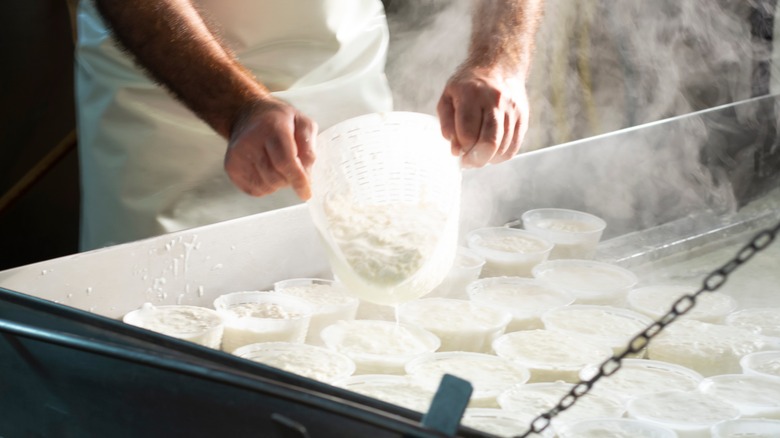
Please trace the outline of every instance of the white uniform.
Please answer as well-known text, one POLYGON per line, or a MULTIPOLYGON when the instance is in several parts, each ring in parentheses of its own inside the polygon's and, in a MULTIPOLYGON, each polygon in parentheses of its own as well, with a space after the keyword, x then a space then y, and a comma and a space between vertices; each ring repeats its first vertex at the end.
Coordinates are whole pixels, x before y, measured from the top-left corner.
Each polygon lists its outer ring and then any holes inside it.
MULTIPOLYGON (((116 45, 91 0, 82 0, 79 6, 76 84, 82 193, 81 248, 85 250, 206 224, 291 205, 300 201, 290 188, 261 198, 250 197, 233 186, 223 169, 226 142, 160 87, 154 84, 116 45)), ((392 109, 392 98, 383 72, 389 36, 382 3, 378 0, 202 0, 197 3, 220 28, 222 37, 249 69, 279 98, 288 102, 316 121, 321 129, 352 116, 392 109)))

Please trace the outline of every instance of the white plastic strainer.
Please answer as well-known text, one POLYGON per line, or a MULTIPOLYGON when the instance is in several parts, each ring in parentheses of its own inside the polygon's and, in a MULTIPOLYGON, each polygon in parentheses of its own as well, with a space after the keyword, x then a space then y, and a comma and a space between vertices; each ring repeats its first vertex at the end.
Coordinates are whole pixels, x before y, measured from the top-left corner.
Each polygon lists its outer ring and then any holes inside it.
POLYGON ((449 143, 442 137, 437 119, 429 115, 407 112, 390 112, 364 115, 344 121, 323 131, 317 138, 317 158, 312 169, 312 197, 308 203, 314 223, 324 240, 333 272, 349 291, 365 300, 381 304, 396 304, 417 298, 429 292, 441 282, 451 267, 456 252, 461 176, 459 160, 451 155, 449 143))

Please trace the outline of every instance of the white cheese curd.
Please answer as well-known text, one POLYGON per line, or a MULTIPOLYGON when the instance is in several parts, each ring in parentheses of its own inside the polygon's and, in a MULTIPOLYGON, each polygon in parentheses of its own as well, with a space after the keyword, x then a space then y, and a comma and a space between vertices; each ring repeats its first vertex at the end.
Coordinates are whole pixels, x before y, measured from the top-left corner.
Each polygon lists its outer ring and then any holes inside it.
POLYGON ((527 382, 530 374, 527 369, 497 356, 479 353, 461 352, 440 352, 419 357, 406 364, 405 368, 407 373, 413 381, 431 391, 436 391, 444 374, 450 374, 468 381, 473 385, 473 392, 468 406, 472 407, 499 408, 495 398, 506 388, 516 384, 522 384, 527 382))
POLYGON ((241 346, 263 342, 304 342, 314 308, 312 304, 295 296, 265 291, 248 291, 231 293, 222 295, 214 301, 214 306, 225 322, 222 347, 223 351, 232 352, 241 346))
POLYGON ((610 357, 612 353, 611 347, 605 343, 591 340, 572 334, 537 329, 510 333, 504 335, 493 342, 493 348, 498 356, 512 361, 530 370, 530 382, 551 382, 560 380, 573 383, 578 382, 578 373, 585 366, 591 364, 599 364, 610 357))
POLYGON ((549 330, 579 335, 609 345, 616 354, 623 351, 631 339, 651 324, 652 320, 646 316, 627 309, 608 306, 582 305, 572 305, 551 310, 543 314, 541 318, 545 328, 549 330))
POLYGON ((246 345, 235 350, 233 354, 240 357, 265 364, 279 369, 327 383, 331 383, 351 376, 356 368, 354 362, 347 356, 329 349, 300 343, 270 342, 246 345))
POLYGON ((611 419, 594 419, 582 420, 567 424, 556 429, 558 438, 677 438, 676 433, 671 429, 657 425, 644 422, 638 420, 623 418, 613 418, 611 419))
POLYGON ((629 417, 653 424, 658 424, 673 430, 682 438, 707 438, 711 427, 721 421, 739 418, 740 410, 730 404, 695 391, 670 391, 658 393, 639 395, 628 402, 627 409, 629 417))
POLYGON ((707 395, 721 399, 734 405, 740 410, 742 417, 765 418, 780 419, 780 381, 765 377, 753 375, 734 374, 714 376, 704 379, 698 387, 699 391, 707 395))
POLYGON ((484 257, 486 261, 481 273, 481 277, 513 276, 530 277, 532 268, 547 259, 553 247, 552 243, 530 232, 506 227, 489 227, 472 230, 466 237, 468 247, 484 257))
POLYGON ((321 332, 324 328, 340 320, 348 320, 355 319, 359 303, 359 299, 348 294, 341 285, 332 280, 304 278, 300 279, 291 279, 278 282, 274 284, 274 291, 281 293, 296 296, 304 299, 315 306, 311 319, 306 339, 306 343, 317 345, 322 345, 321 332))
POLYGON ((399 308, 399 315, 400 321, 421 327, 435 334, 441 341, 440 351, 458 351, 489 352, 492 341, 502 335, 513 316, 508 312, 485 306, 481 306, 466 300, 439 298, 425 298, 402 304, 399 308))
POLYGON ((761 336, 744 329, 722 325, 711 324, 694 320, 680 320, 669 325, 649 343, 647 350, 647 358, 674 363, 693 369, 706 377, 722 374, 732 374, 740 372, 740 360, 744 355, 765 349, 767 344, 766 339, 761 336))
MULTIPOLYGON (((531 414, 534 418, 548 411, 559 403, 562 398, 569 392, 574 385, 562 382, 552 383, 532 383, 513 387, 501 393, 498 398, 499 406, 507 411, 531 414)), ((586 394, 568 409, 562 412, 551 420, 552 427, 556 430, 563 425, 572 422, 585 419, 602 418, 621 418, 625 411, 623 404, 618 401, 602 395, 586 394)))
POLYGON ((413 382, 407 376, 393 375, 369 374, 349 377, 336 382, 334 385, 360 394, 420 412, 428 412, 434 393, 426 390, 413 382))
POLYGON ((140 327, 180 339, 192 342, 212 348, 219 348, 222 341, 224 327, 222 319, 218 313, 211 309, 194 306, 178 305, 156 306, 146 302, 141 308, 128 313, 122 318, 125 323, 140 327))
MULTIPOLYGON (((675 302, 683 296, 692 294, 697 291, 697 287, 674 285, 653 285, 631 290, 628 295, 628 306, 634 310, 655 319, 659 318, 669 312, 675 302)), ((711 323, 722 323, 727 315, 736 310, 737 302, 732 297, 718 292, 708 292, 697 297, 695 306, 682 316, 681 319, 693 319, 711 323)))
POLYGON ((768 308, 749 308, 740 310, 730 314, 726 318, 726 324, 747 329, 766 336, 780 338, 780 308, 776 307, 770 307, 768 308))
POLYGON ((612 264, 588 260, 565 259, 547 261, 536 266, 533 270, 533 276, 542 282, 558 289, 563 290, 573 295, 576 303, 581 304, 616 305, 621 307, 625 302, 627 294, 638 283, 638 278, 631 271, 612 264))
MULTIPOLYGON (((487 408, 470 408, 465 411, 461 424, 495 436, 508 438, 517 436, 522 434, 529 430, 535 416, 518 412, 509 412, 501 409, 487 408)), ((551 427, 539 434, 531 434, 530 437, 551 437, 555 435, 551 427)))
POLYGON ((767 419, 738 419, 723 421, 712 426, 710 433, 712 438, 775 438, 780 437, 780 421, 767 419))
MULTIPOLYGON (((626 402, 634 396, 674 390, 691 391, 696 390, 703 377, 698 372, 682 366, 661 361, 642 359, 624 359, 621 363, 621 367, 613 375, 602 377, 591 390, 595 393, 605 392, 626 402)), ((598 372, 598 364, 584 368, 580 373, 580 379, 587 380, 591 378, 598 372)))
POLYGON ((551 208, 543 208, 527 211, 522 216, 522 222, 524 228, 554 243, 554 247, 549 257, 551 259, 588 259, 592 258, 606 226, 606 222, 597 216, 574 210, 551 208))
POLYGON ((457 244, 457 221, 449 220, 447 214, 432 202, 402 202, 378 204, 356 203, 344 196, 328 196, 323 204, 332 243, 325 248, 330 252, 331 267, 334 273, 350 292, 365 300, 380 304, 395 304, 417 298, 433 290, 444 278, 452 265, 457 244))
POLYGON ((434 352, 439 348, 440 342, 436 336, 428 331, 414 325, 384 321, 364 320, 338 321, 322 331, 322 339, 327 347, 346 355, 355 361, 357 367, 356 374, 403 374, 406 363, 421 355, 434 352))
POLYGON ((740 361, 740 366, 744 374, 757 375, 780 380, 780 351, 765 351, 763 352, 755 352, 744 356, 740 361))
POLYGON ((545 311, 572 304, 575 298, 567 293, 542 284, 534 279, 515 277, 497 277, 478 280, 471 283, 467 289, 469 297, 475 303, 509 311, 512 315, 512 320, 506 328, 506 332, 543 328, 541 316, 545 311))

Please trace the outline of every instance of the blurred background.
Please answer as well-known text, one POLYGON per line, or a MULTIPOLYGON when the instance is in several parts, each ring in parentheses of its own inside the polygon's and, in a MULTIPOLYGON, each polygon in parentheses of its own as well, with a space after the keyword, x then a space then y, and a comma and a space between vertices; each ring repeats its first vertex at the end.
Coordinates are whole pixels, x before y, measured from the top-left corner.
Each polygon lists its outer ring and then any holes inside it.
MULTIPOLYGON (((537 38, 537 48, 528 87, 533 115, 523 151, 530 151, 770 93, 776 90, 773 40, 776 0, 622 0, 547 0, 545 16, 537 38)), ((73 39, 72 12, 77 0, 55 0, 42 2, 3 2, 2 9, 3 25, 0 29, 0 44, 6 56, 0 74, 0 220, 0 270, 75 253, 78 249, 79 187, 73 92, 73 39)), ((444 82, 465 55, 469 37, 471 0, 384 0, 392 37, 386 70, 394 93, 396 109, 433 113, 444 82)))

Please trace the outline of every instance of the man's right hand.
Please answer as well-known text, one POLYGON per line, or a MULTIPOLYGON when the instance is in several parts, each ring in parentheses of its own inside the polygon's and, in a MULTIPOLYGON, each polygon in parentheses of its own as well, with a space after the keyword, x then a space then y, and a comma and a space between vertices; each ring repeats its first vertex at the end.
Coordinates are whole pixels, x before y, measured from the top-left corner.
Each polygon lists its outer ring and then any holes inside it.
POLYGON ((224 163, 224 169, 235 185, 248 194, 255 196, 262 196, 270 194, 283 187, 291 186, 302 200, 307 200, 312 196, 308 172, 315 159, 314 144, 317 132, 317 124, 285 102, 269 96, 255 104, 242 109, 230 133, 228 146, 224 163))

